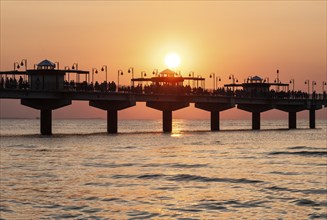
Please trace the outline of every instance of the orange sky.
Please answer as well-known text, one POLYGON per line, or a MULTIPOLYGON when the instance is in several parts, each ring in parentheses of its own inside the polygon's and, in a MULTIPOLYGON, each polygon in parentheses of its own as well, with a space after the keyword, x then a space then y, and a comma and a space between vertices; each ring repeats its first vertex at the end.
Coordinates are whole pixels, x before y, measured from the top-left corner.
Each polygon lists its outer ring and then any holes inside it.
MULTIPOLYGON (((131 76, 126 73, 130 66, 134 67, 137 77, 142 70, 150 73, 155 69, 163 70, 165 67, 164 58, 167 53, 174 52, 180 55, 181 59, 180 71, 185 75, 192 71, 207 78, 206 83, 207 87, 212 87, 212 82, 209 78, 210 73, 214 72, 223 79, 220 85, 230 82, 227 77, 233 73, 241 82, 250 75, 268 76, 272 82, 276 77, 276 69, 280 69, 280 78, 284 83, 295 78, 295 89, 307 90, 304 80, 308 79, 317 81, 316 91, 322 92, 322 81, 327 81, 326 54, 326 1, 248 1, 207 1, 183 1, 179 2, 161 1, 152 2, 147 1, 7 1, 1 0, 1 7, 1 70, 12 70, 14 62, 27 58, 29 68, 44 59, 59 61, 61 67, 70 66, 77 61, 80 69, 90 70, 94 67, 100 69, 103 64, 109 65, 109 80, 117 80, 117 69, 123 69, 124 75, 119 79, 123 84, 128 84, 131 76)), ((104 112, 88 106, 88 102, 74 102, 73 106, 66 107, 55 111, 54 117, 106 117, 104 112)), ((0 117, 38 116, 38 111, 21 106, 17 101, 1 101, 0 117)), ((141 103, 136 107, 120 112, 121 118, 152 118, 161 116, 159 111, 146 108, 141 103)), ((191 107, 174 113, 174 117, 207 118, 209 113, 191 107)), ((240 118, 247 117, 251 114, 238 110, 223 112, 223 118, 240 118)), ((266 113, 270 118, 283 117, 285 113, 273 111, 266 113)), ((96 76, 96 80, 103 80, 105 76, 101 72, 96 76)), ((326 114, 326 110, 320 110, 318 115, 326 114)))

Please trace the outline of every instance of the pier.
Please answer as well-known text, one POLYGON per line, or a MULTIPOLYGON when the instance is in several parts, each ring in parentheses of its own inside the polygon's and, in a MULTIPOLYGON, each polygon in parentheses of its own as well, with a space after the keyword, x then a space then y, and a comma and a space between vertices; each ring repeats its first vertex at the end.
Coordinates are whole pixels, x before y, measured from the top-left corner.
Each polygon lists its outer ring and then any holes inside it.
POLYGON ((189 107, 190 103, 194 103, 195 107, 210 112, 211 131, 220 131, 220 112, 236 107, 252 114, 252 130, 260 130, 260 113, 274 109, 288 112, 289 129, 295 129, 297 122, 297 112, 309 110, 309 127, 315 129, 315 111, 327 107, 326 93, 318 94, 299 93, 294 91, 286 91, 289 84, 264 82, 259 76, 249 78, 246 82, 240 84, 234 83, 225 85, 223 89, 205 90, 204 85, 204 78, 191 76, 183 77, 175 72, 167 69, 148 78, 143 77, 139 78, 132 77, 131 86, 123 87, 118 84, 106 82, 99 84, 90 82, 90 75, 88 71, 74 70, 60 70, 55 68, 55 64, 45 59, 35 69, 23 71, 1 71, 0 99, 20 99, 22 105, 40 110, 40 134, 45 135, 52 135, 52 111, 69 105, 75 100, 88 101, 90 106, 107 111, 107 133, 118 133, 118 111, 124 109, 135 106, 137 102, 145 102, 147 107, 162 111, 162 118, 163 132, 172 132, 173 112, 179 109, 189 107), (7 83, 8 76, 20 76, 20 82, 11 84, 7 83), (72 83, 64 79, 70 74, 76 74, 76 82, 72 83), (285 90, 276 91, 271 89, 272 85, 285 90), (79 82, 84 75, 85 81, 79 82), (191 83, 198 86, 192 88, 191 83), (24 82, 22 78, 27 78, 24 82), (184 85, 185 81, 189 84, 184 85))

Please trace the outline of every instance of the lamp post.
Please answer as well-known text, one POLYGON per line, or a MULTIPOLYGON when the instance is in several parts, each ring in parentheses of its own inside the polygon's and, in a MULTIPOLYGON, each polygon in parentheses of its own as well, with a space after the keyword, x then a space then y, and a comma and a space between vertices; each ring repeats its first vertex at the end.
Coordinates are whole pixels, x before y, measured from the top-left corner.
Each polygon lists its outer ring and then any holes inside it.
POLYGON ((309 80, 305 80, 305 84, 309 85, 308 86, 308 94, 309 96, 309 91, 310 81, 309 80))
POLYGON ((26 81, 27 67, 27 59, 22 59, 21 64, 20 62, 20 66, 24 66, 25 67, 25 71, 26 73, 24 75, 24 81, 26 81))
POLYGON ((24 66, 25 67, 25 71, 27 71, 27 59, 22 59, 21 64, 20 62, 20 66, 24 66))
MULTIPOLYGON (((201 84, 200 86, 204 88, 202 89, 205 89, 205 81, 203 81, 203 83, 201 79, 201 84)), ((199 79, 203 77, 201 75, 197 75, 197 78, 199 79)), ((199 81, 198 79, 197 81, 197 88, 199 88, 199 81)))
MULTIPOLYGON (((73 63, 72 68, 70 69, 74 70, 78 70, 78 63, 73 63)), ((80 74, 76 73, 76 82, 79 83, 79 75, 80 74)))
MULTIPOLYGON (((65 66, 64 69, 66 70, 70 70, 69 66, 65 66)), ((68 79, 68 84, 70 81, 69 72, 67 73, 68 79)))
POLYGON ((276 78, 278 84, 280 82, 279 79, 279 69, 277 69, 276 73, 277 71, 277 80, 276 78))
POLYGON ((216 89, 218 89, 218 82, 222 81, 221 80, 221 79, 218 75, 216 78, 216 89))
MULTIPOLYGON (((194 76, 194 71, 192 71, 189 73, 189 77, 193 76, 191 77, 193 78, 192 81, 193 82, 192 85, 193 83, 192 87, 194 88, 195 87, 194 76)), ((189 86, 190 84, 190 79, 189 81, 189 86)))
POLYGON ((134 88, 134 80, 133 82, 134 76, 134 69, 135 68, 131 67, 127 70, 129 71, 127 72, 132 74, 132 81, 131 79, 132 83, 132 87, 134 88))
POLYGON ((292 84, 292 91, 294 91, 295 87, 295 81, 296 80, 292 79, 290 80, 290 84, 292 84))
POLYGON ((102 72, 105 71, 105 82, 108 83, 107 74, 107 65, 103 65, 101 69, 102 72))
POLYGON ((230 80, 232 80, 232 82, 234 85, 236 81, 237 84, 238 80, 236 77, 235 79, 235 77, 232 73, 229 77, 230 80))
POLYGON ((155 76, 159 75, 158 74, 158 69, 154 69, 152 74, 155 76))
MULTIPOLYGON (((235 84, 235 81, 237 84, 238 80, 236 77, 235 79, 235 77, 232 73, 229 77, 230 80, 232 80, 232 84, 235 84)), ((235 87, 233 85, 233 93, 235 91, 235 87)))
POLYGON ((57 69, 58 71, 59 69, 59 62, 55 62, 55 66, 57 69))
POLYGON ((269 83, 269 77, 267 77, 264 79, 264 83, 269 83))
POLYGON ((14 62, 14 70, 19 69, 20 68, 20 64, 18 62, 14 62))
MULTIPOLYGON (((277 72, 277 78, 273 81, 278 84, 280 83, 279 76, 279 69, 277 69, 276 74, 277 72)), ((279 85, 277 85, 277 91, 279 91, 279 85)))
POLYGON ((74 63, 72 66, 72 70, 76 70, 74 69, 78 70, 78 63, 74 63))
POLYGON ((97 75, 98 71, 97 68, 92 68, 92 85, 94 85, 94 73, 96 73, 97 75))
POLYGON ((146 77, 146 73, 147 72, 143 71, 141 73, 141 78, 146 77))
POLYGON ((215 81, 216 76, 215 78, 215 73, 211 73, 210 76, 210 78, 213 78, 213 92, 216 88, 215 81))
POLYGON ((119 92, 119 76, 122 75, 123 75, 123 71, 121 70, 122 69, 118 70, 118 77, 117 88, 117 92, 119 92))
POLYGON ((322 90, 323 94, 325 91, 325 87, 327 84, 326 80, 325 82, 324 80, 322 83, 322 90))
POLYGON ((314 87, 316 85, 316 81, 312 81, 312 93, 315 92, 314 87))

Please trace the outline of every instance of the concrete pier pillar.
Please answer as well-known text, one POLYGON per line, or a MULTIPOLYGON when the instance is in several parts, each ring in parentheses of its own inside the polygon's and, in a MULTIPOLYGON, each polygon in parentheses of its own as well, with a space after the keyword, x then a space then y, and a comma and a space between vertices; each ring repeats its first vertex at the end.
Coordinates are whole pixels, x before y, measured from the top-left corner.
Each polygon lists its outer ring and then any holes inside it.
POLYGON ((107 133, 117 133, 118 131, 118 111, 116 110, 107 110, 107 133))
POLYGON ((252 112, 252 129, 255 130, 260 130, 260 112, 252 112))
POLYGON ((89 103, 90 106, 101 109, 107 111, 107 133, 117 133, 118 131, 118 111, 124 109, 131 107, 136 105, 136 102, 134 100, 124 101, 120 101, 94 100, 90 100, 89 103))
POLYGON ((71 100, 59 99, 21 99, 21 104, 32 108, 40 110, 40 131, 42 135, 51 135, 52 133, 52 110, 54 110, 71 104, 71 100))
POLYGON ((41 108, 40 113, 40 131, 42 135, 51 135, 52 133, 52 110, 50 109, 46 109, 42 110, 41 108))
POLYGON ((163 113, 163 132, 171 132, 172 130, 172 111, 169 111, 165 110, 167 111, 162 111, 163 113))
POLYGON ((195 103, 195 107, 210 112, 210 122, 211 131, 219 131, 220 129, 220 112, 225 110, 230 109, 235 107, 235 104, 231 101, 228 103, 215 103, 207 102, 209 103, 203 102, 195 103))
POLYGON ((245 111, 253 113, 252 114, 252 129, 255 130, 259 130, 261 126, 260 116, 261 112, 264 112, 272 109, 273 107, 273 106, 269 104, 270 105, 260 104, 238 104, 237 108, 245 111))
POLYGON ((172 112, 179 109, 184 108, 189 106, 189 103, 185 102, 161 102, 157 101, 153 102, 154 101, 150 101, 146 103, 146 106, 154 109, 162 111, 163 119, 162 117, 163 128, 163 132, 171 132, 172 130, 172 112))
POLYGON ((314 129, 315 127, 315 109, 310 109, 309 112, 309 125, 311 129, 314 129))
POLYGON ((210 112, 211 114, 211 131, 219 131, 220 129, 220 112, 218 111, 212 111, 210 112))
POLYGON ((289 129, 296 129, 296 123, 297 125, 296 120, 296 112, 289 112, 289 129))

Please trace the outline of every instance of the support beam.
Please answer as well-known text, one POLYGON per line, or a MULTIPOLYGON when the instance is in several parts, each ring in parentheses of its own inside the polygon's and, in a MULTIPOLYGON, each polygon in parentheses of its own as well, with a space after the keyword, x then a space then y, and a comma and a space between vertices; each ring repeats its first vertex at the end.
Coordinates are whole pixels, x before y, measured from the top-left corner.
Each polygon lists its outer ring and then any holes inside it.
POLYGON ((71 100, 59 99, 21 99, 21 104, 32 108, 40 110, 40 131, 42 135, 51 135, 52 133, 52 110, 60 108, 71 104, 72 102, 71 100))
POLYGON ((260 130, 260 112, 252 112, 252 129, 255 130, 260 130))
POLYGON ((253 113, 252 114, 252 129, 255 130, 260 130, 261 124, 260 120, 260 116, 261 112, 264 112, 272 109, 273 107, 272 105, 258 104, 238 104, 237 108, 245 111, 253 113))
POLYGON ((136 105, 136 102, 131 100, 129 101, 114 101, 100 100, 102 101, 96 100, 90 100, 89 103, 90 106, 101 109, 107 111, 107 132, 110 133, 117 133, 118 131, 118 111, 124 109, 131 107, 136 105))
POLYGON ((220 112, 218 111, 211 111, 211 131, 219 131, 220 129, 220 112))
POLYGON ((235 104, 231 103, 212 103, 198 102, 200 103, 195 103, 195 107, 210 112, 211 124, 211 131, 219 131, 220 129, 220 111, 222 111, 236 107, 235 106, 235 104))
POLYGON ((172 130, 172 111, 164 110, 166 111, 162 111, 163 113, 163 132, 171 132, 172 130))
POLYGON ((40 131, 42 135, 51 135, 52 133, 52 110, 50 109, 43 109, 45 110, 40 110, 40 131))
POLYGON ((155 102, 151 101, 146 103, 146 106, 154 109, 162 111, 163 119, 162 117, 163 123, 162 121, 163 127, 163 132, 171 132, 172 130, 172 111, 178 110, 179 109, 184 108, 189 106, 189 103, 185 102, 155 102))
POLYGON ((296 129, 296 123, 297 125, 296 120, 297 122, 296 116, 296 112, 289 112, 289 129, 296 129))
POLYGON ((314 129, 315 127, 315 109, 310 109, 309 112, 309 124, 311 129, 314 129))
POLYGON ((117 133, 118 131, 118 111, 116 110, 107 110, 107 133, 112 133, 110 134, 117 133))

